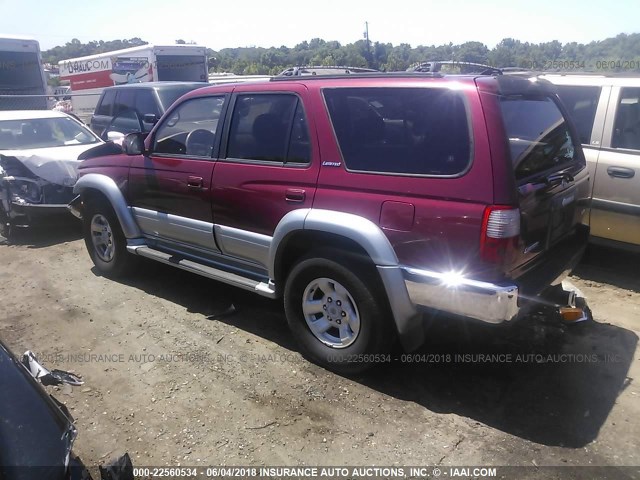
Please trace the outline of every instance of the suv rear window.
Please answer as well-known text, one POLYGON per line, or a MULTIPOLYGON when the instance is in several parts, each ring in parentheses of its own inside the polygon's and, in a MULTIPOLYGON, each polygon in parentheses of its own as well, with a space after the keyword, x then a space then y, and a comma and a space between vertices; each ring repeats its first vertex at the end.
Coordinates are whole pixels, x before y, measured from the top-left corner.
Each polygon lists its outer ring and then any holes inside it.
POLYGON ((460 92, 439 88, 386 88, 347 88, 327 89, 323 91, 334 129, 347 169, 353 171, 422 175, 455 176, 465 171, 470 164, 471 154, 471 135, 464 98, 460 92))
POLYGON ((555 102, 549 97, 535 97, 512 96, 500 98, 500 102, 504 123, 508 138, 516 179, 520 180, 548 170, 559 169, 572 163, 576 157, 576 147, 572 138, 565 119, 555 102))

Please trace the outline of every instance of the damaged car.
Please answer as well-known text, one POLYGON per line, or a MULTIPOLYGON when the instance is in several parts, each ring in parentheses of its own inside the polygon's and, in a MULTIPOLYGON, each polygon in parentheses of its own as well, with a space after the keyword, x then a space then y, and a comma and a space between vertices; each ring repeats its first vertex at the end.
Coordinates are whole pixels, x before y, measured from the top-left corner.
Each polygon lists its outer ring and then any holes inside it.
POLYGON ((8 239, 17 227, 26 227, 54 220, 60 215, 68 215, 66 205, 74 196, 72 190, 77 178, 77 167, 80 155, 90 149, 103 143, 91 130, 69 115, 54 111, 0 111, 0 234, 8 239))
POLYGON ((0 340, 0 478, 28 480, 86 478, 81 475, 85 467, 71 452, 77 433, 73 420, 65 406, 47 394, 30 371, 8 349, 0 340))
MULTIPOLYGON (((46 391, 43 386, 66 384, 77 387, 84 383, 80 377, 70 372, 56 369, 50 370, 40 363, 32 351, 25 352, 20 361, 0 339, 0 480, 90 480, 94 478, 80 458, 72 451, 77 434, 77 430, 72 416, 67 407, 46 391)), ((100 480, 133 480, 133 465, 127 452, 98 467, 100 480)))

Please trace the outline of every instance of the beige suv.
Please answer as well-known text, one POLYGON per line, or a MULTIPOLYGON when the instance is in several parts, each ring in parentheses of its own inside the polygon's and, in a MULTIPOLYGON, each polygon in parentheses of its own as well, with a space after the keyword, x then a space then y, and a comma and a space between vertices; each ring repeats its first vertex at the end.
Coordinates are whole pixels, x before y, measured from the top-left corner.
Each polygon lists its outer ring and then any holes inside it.
POLYGON ((572 116, 580 135, 592 181, 592 206, 590 220, 592 242, 640 251, 640 76, 634 78, 617 76, 548 74, 541 76, 556 85, 561 99, 572 116))

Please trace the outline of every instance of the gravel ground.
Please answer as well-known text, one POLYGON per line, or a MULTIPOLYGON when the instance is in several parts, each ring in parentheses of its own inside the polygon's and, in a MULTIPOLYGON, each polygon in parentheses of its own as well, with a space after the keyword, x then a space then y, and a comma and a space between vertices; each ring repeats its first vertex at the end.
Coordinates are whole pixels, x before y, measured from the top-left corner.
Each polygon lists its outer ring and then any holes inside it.
POLYGON ((99 276, 93 268, 76 226, 55 230, 22 232, 11 245, 0 239, 0 295, 3 305, 0 315, 0 337, 17 354, 32 349, 48 367, 74 371, 86 381, 82 387, 46 387, 70 409, 79 431, 74 450, 89 467, 129 451, 135 465, 378 465, 585 466, 640 466, 640 404, 638 336, 640 329, 640 257, 595 247, 570 280, 585 293, 596 321, 564 326, 547 314, 536 314, 512 327, 478 325, 437 318, 430 324, 427 342, 410 363, 398 352, 395 361, 357 378, 340 377, 306 361, 299 354, 288 331, 280 302, 272 301, 163 265, 143 261, 138 272, 121 282, 99 276))

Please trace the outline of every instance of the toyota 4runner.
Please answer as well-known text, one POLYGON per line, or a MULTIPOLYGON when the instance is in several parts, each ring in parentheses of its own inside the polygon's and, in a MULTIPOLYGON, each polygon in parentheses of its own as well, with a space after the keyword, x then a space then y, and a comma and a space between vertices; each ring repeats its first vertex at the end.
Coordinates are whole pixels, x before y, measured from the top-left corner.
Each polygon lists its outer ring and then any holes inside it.
POLYGON ((86 246, 97 269, 107 275, 120 275, 132 265, 133 255, 151 259, 273 298, 283 297, 288 323, 304 355, 323 366, 345 373, 359 372, 370 364, 374 354, 388 352, 396 339, 409 351, 424 342, 423 311, 438 311, 494 324, 515 320, 548 287, 559 283, 582 256, 589 230, 582 222, 588 209, 589 179, 578 135, 548 83, 503 76, 448 76, 406 73, 335 76, 281 77, 258 83, 215 86, 187 93, 170 108, 149 134, 128 134, 121 153, 84 160, 70 210, 83 217, 86 246))

